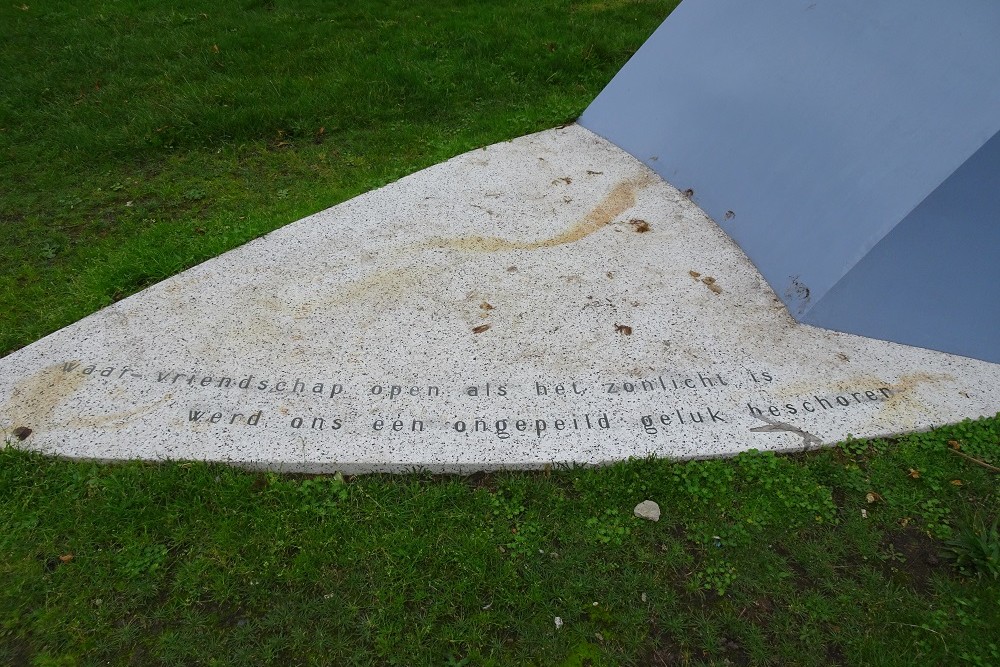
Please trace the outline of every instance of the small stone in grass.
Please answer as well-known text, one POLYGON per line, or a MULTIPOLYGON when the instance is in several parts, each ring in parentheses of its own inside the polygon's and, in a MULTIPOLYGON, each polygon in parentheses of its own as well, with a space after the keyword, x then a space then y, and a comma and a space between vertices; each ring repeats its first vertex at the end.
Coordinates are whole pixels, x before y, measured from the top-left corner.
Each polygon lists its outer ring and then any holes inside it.
POLYGON ((660 519, 660 509, 657 503, 650 500, 646 500, 637 505, 634 510, 634 515, 639 518, 645 519, 656 522, 660 519))

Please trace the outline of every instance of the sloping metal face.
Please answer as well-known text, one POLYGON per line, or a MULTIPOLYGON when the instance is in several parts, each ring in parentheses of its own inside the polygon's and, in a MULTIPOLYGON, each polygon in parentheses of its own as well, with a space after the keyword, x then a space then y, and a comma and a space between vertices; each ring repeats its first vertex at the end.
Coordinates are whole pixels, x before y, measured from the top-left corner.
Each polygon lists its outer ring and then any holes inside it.
POLYGON ((875 246, 806 316, 803 321, 820 326, 975 357, 1000 364, 1000 136, 999 132, 875 246))
POLYGON ((1000 192, 1000 151, 986 145, 1000 128, 1000 4, 984 0, 959 0, 945 8, 928 0, 773 0, 762 4, 737 0, 687 0, 679 6, 582 115, 581 124, 633 154, 681 190, 691 189, 693 199, 741 246, 796 319, 831 328, 1000 362, 1000 279, 992 253, 997 247, 998 207, 986 190, 1000 192), (978 289, 969 289, 956 276, 974 273, 978 289), (949 268, 938 278, 931 263, 949 268))

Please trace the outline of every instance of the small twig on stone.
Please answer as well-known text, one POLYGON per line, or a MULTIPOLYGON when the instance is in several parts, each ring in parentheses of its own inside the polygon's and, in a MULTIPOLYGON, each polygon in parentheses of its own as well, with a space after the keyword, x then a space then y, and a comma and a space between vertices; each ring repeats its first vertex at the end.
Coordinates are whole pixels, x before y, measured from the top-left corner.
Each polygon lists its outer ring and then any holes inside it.
POLYGON ((801 429, 786 423, 770 419, 761 415, 755 415, 756 419, 766 422, 769 425, 759 427, 751 428, 750 431, 755 432, 789 432, 800 436, 803 440, 803 451, 809 451, 813 445, 818 446, 823 444, 821 439, 801 429))

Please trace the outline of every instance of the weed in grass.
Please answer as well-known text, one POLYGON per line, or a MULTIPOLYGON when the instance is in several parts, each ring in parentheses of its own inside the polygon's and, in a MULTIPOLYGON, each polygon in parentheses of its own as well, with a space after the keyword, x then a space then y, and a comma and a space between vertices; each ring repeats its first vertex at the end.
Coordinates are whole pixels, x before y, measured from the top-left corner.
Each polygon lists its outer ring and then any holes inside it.
POLYGON ((963 575, 987 577, 997 582, 1000 578, 1000 517, 996 517, 989 525, 981 519, 959 525, 951 538, 945 541, 946 554, 953 560, 955 566, 963 575))
POLYGON ((919 506, 919 513, 929 534, 939 539, 943 539, 948 537, 953 533, 948 521, 950 510, 939 498, 930 498, 923 501, 919 506))
POLYGON ((505 546, 507 551, 512 558, 525 558, 534 556, 542 551, 539 547, 541 542, 541 527, 537 522, 531 521, 525 521, 511 529, 512 538, 505 546))
POLYGON ((631 528, 623 518, 621 513, 611 509, 606 509, 600 515, 587 519, 586 525, 591 539, 602 545, 608 545, 621 546, 631 533, 631 528))
MULTIPOLYGON (((336 513, 341 505, 348 497, 348 488, 341 476, 334 477, 316 477, 288 484, 285 488, 292 491, 296 498, 295 506, 299 511, 322 516, 326 516, 336 513)), ((282 486, 281 482, 272 482, 272 488, 278 488, 282 486)))
POLYGON ((690 579, 690 586, 694 589, 700 589, 714 592, 720 596, 724 596, 726 592, 737 580, 737 571, 734 565, 725 560, 721 559, 706 565, 694 572, 690 579))

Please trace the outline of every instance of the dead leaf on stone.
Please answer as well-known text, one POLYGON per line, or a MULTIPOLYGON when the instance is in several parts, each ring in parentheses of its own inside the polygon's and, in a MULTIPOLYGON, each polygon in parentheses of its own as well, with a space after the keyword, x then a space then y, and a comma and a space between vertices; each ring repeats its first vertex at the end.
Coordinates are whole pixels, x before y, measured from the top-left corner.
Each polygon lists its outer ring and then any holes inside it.
POLYGON ((620 333, 626 336, 630 336, 632 333, 632 328, 631 326, 615 323, 615 328, 616 332, 620 333))
POLYGON ((489 311, 494 309, 494 307, 490 304, 489 303, 484 301, 480 305, 481 310, 489 311))
POLYGON ((633 219, 629 221, 629 223, 637 233, 643 233, 651 231, 651 227, 647 221, 640 219, 633 219))
POLYGON ((705 284, 713 293, 718 294, 722 292, 721 288, 716 284, 716 279, 710 275, 705 277, 701 278, 701 282, 705 284))
POLYGON ((603 173, 604 172, 589 170, 588 169, 586 173, 589 175, 602 175, 603 173))
POLYGON ((30 428, 22 426, 23 427, 18 427, 13 430, 13 435, 22 441, 29 437, 33 431, 30 428))
POLYGON ((698 280, 701 276, 702 275, 698 272, 690 269, 689 274, 693 279, 698 280))
POLYGON ((490 329, 491 324, 484 324, 475 327, 471 330, 475 334, 479 334, 484 332, 490 329))

